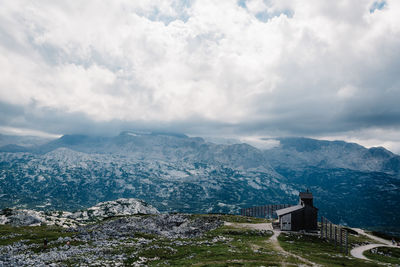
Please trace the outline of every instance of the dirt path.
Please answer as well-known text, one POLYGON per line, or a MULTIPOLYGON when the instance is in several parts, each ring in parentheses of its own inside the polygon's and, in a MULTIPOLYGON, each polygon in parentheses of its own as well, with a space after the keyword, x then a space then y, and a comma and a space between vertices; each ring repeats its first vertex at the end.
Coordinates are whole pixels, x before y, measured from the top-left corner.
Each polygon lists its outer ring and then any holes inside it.
POLYGON ((359 234, 364 235, 378 242, 379 243, 381 243, 387 245, 392 245, 391 241, 381 238, 378 237, 367 233, 362 229, 357 228, 353 228, 351 229, 355 231, 359 234))
POLYGON ((363 252, 374 248, 379 247, 385 246, 387 245, 379 244, 368 244, 370 245, 366 245, 355 248, 350 251, 350 253, 352 256, 357 258, 367 260, 371 260, 369 259, 363 255, 363 252))
POLYGON ((374 244, 370 244, 362 246, 355 248, 350 251, 350 254, 354 257, 365 260, 371 260, 369 259, 363 255, 363 252, 377 247, 383 247, 381 246, 390 247, 395 247, 397 246, 393 246, 389 240, 387 240, 371 235, 367 233, 363 230, 358 228, 351 228, 354 230, 358 233, 366 236, 378 242, 374 244))
POLYGON ((229 226, 235 227, 238 228, 243 228, 259 230, 273 230, 272 224, 270 223, 259 223, 255 224, 247 223, 238 223, 224 222, 224 225, 229 226))
MULTIPOLYGON (((304 263, 305 264, 301 266, 321 266, 304 258, 295 254, 285 251, 280 245, 278 239, 279 234, 280 235, 281 231, 273 229, 272 224, 273 223, 261 223, 257 224, 239 223, 235 223, 225 222, 224 225, 240 228, 245 228, 259 230, 269 230, 273 231, 273 235, 266 242, 270 242, 274 249, 275 250, 283 255, 290 256, 296 258, 304 263)), ((286 262, 281 262, 282 266, 287 266, 286 262)))
MULTIPOLYGON (((278 239, 279 234, 280 236, 281 231, 277 230, 274 229, 273 232, 274 233, 272 237, 269 240, 277 251, 292 257, 296 258, 301 261, 305 263, 304 266, 321 266, 304 258, 300 256, 289 252, 283 249, 280 245, 278 239)), ((284 262, 283 265, 285 266, 284 262)))

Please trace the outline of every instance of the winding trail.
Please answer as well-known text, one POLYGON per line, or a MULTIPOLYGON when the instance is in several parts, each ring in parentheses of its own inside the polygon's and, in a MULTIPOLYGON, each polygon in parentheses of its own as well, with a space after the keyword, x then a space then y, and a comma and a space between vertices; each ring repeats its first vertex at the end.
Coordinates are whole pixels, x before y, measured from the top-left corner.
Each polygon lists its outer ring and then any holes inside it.
MULTIPOLYGON (((279 234, 280 236, 281 231, 279 230, 273 229, 273 235, 269 240, 272 244, 275 249, 280 252, 287 255, 287 256, 291 256, 305 263, 305 266, 322 266, 306 259, 300 256, 289 252, 283 249, 280 245, 278 239, 279 234)), ((284 266, 286 265, 284 264, 283 264, 284 266)), ((272 225, 271 226, 272 228, 272 225)))
MULTIPOLYGON (((256 224, 244 223, 236 223, 224 222, 225 225, 240 228, 245 228, 259 230, 268 230, 273 231, 273 234, 266 242, 272 243, 271 244, 276 251, 284 255, 289 256, 296 258, 304 263, 305 264, 300 266, 321 266, 302 257, 298 255, 289 252, 283 249, 280 245, 278 239, 279 234, 280 235, 281 231, 279 230, 273 229, 272 223, 260 223, 256 224)), ((282 266, 287 266, 286 262, 281 262, 282 266)))
POLYGON ((392 245, 390 241, 371 235, 367 233, 363 230, 358 228, 351 228, 354 230, 358 233, 362 235, 364 235, 378 242, 374 244, 370 244, 358 247, 355 248, 350 251, 350 254, 354 257, 365 260, 371 260, 364 256, 363 253, 364 252, 371 249, 378 247, 397 247, 393 245, 392 245))

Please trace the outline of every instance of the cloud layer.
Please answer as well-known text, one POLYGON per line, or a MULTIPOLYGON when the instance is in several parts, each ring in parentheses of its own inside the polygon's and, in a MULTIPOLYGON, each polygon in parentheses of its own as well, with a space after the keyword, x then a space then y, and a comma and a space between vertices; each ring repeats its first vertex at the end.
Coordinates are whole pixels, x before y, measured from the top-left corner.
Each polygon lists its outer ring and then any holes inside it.
POLYGON ((116 0, 112 1, 16 1, 3 1, 0 11, 0 124, 5 127, 25 128, 54 133, 79 132, 113 133, 125 128, 162 128, 196 134, 213 133, 217 135, 267 135, 340 136, 362 139, 379 139, 378 143, 400 141, 392 139, 400 129, 400 38, 400 1, 317 1, 262 0, 180 1, 171 0, 145 1, 116 0), (377 132, 382 133, 380 139, 373 136, 377 132))

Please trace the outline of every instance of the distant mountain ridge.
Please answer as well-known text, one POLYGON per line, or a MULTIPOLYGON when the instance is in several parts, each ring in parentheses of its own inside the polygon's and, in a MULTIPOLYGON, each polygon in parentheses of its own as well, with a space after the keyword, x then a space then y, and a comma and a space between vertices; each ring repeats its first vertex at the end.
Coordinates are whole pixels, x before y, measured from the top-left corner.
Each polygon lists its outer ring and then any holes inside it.
POLYGON ((202 162, 218 162, 229 165, 239 165, 244 168, 255 168, 259 167, 265 169, 270 168, 261 151, 247 144, 220 145, 208 142, 199 137, 189 137, 183 134, 169 133, 144 133, 128 132, 126 131, 115 137, 97 137, 82 135, 65 135, 60 138, 43 145, 27 148, 10 145, 0 148, 0 152, 26 152, 38 154, 45 154, 60 148, 66 148, 80 152, 89 153, 127 155, 143 159, 174 160, 180 160, 202 162))
POLYGON ((310 166, 328 168, 342 168, 354 170, 383 172, 394 175, 400 175, 400 156, 393 153, 382 147, 373 147, 368 149, 356 143, 349 143, 342 141, 330 141, 318 140, 307 138, 277 138, 280 142, 280 146, 267 150, 264 155, 273 166, 284 166, 297 167, 310 166))
POLYGON ((16 145, 24 147, 30 147, 35 146, 42 145, 49 142, 55 138, 42 137, 32 136, 22 136, 12 135, 0 134, 0 147, 1 147, 12 144, 12 145, 16 145))
POLYGON ((200 213, 215 212, 237 213, 240 208, 254 205, 296 203, 298 191, 308 189, 314 193, 316 206, 320 209, 320 213, 335 222, 347 223, 353 226, 378 227, 400 232, 400 214, 393 212, 400 204, 399 156, 383 148, 365 148, 357 144, 340 141, 324 141, 305 138, 278 138, 280 145, 269 150, 261 150, 247 144, 216 144, 197 137, 189 137, 183 134, 134 132, 129 131, 113 137, 99 137, 80 135, 66 135, 46 143, 29 147, 24 152, 17 146, 7 152, 3 145, 0 151, 0 207, 27 207, 31 208, 72 210, 91 206, 98 202, 123 198, 138 198, 146 201, 161 211, 196 212, 200 213))

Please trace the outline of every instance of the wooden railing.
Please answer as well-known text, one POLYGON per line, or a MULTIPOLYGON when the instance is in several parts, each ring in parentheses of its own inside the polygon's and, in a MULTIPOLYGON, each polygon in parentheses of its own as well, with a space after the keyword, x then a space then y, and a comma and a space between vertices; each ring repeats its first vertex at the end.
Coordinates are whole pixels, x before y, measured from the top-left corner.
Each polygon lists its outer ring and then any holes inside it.
POLYGON ((320 237, 324 239, 326 239, 332 243, 334 243, 335 247, 339 247, 340 251, 343 252, 348 255, 349 253, 348 235, 348 231, 342 226, 340 225, 336 225, 331 222, 326 218, 322 216, 321 217, 321 226, 320 237))
POLYGON ((271 205, 257 206, 246 208, 244 208, 240 209, 240 215, 245 216, 255 217, 262 218, 277 218, 275 211, 281 209, 293 206, 294 205, 284 204, 278 204, 274 205, 271 205))

